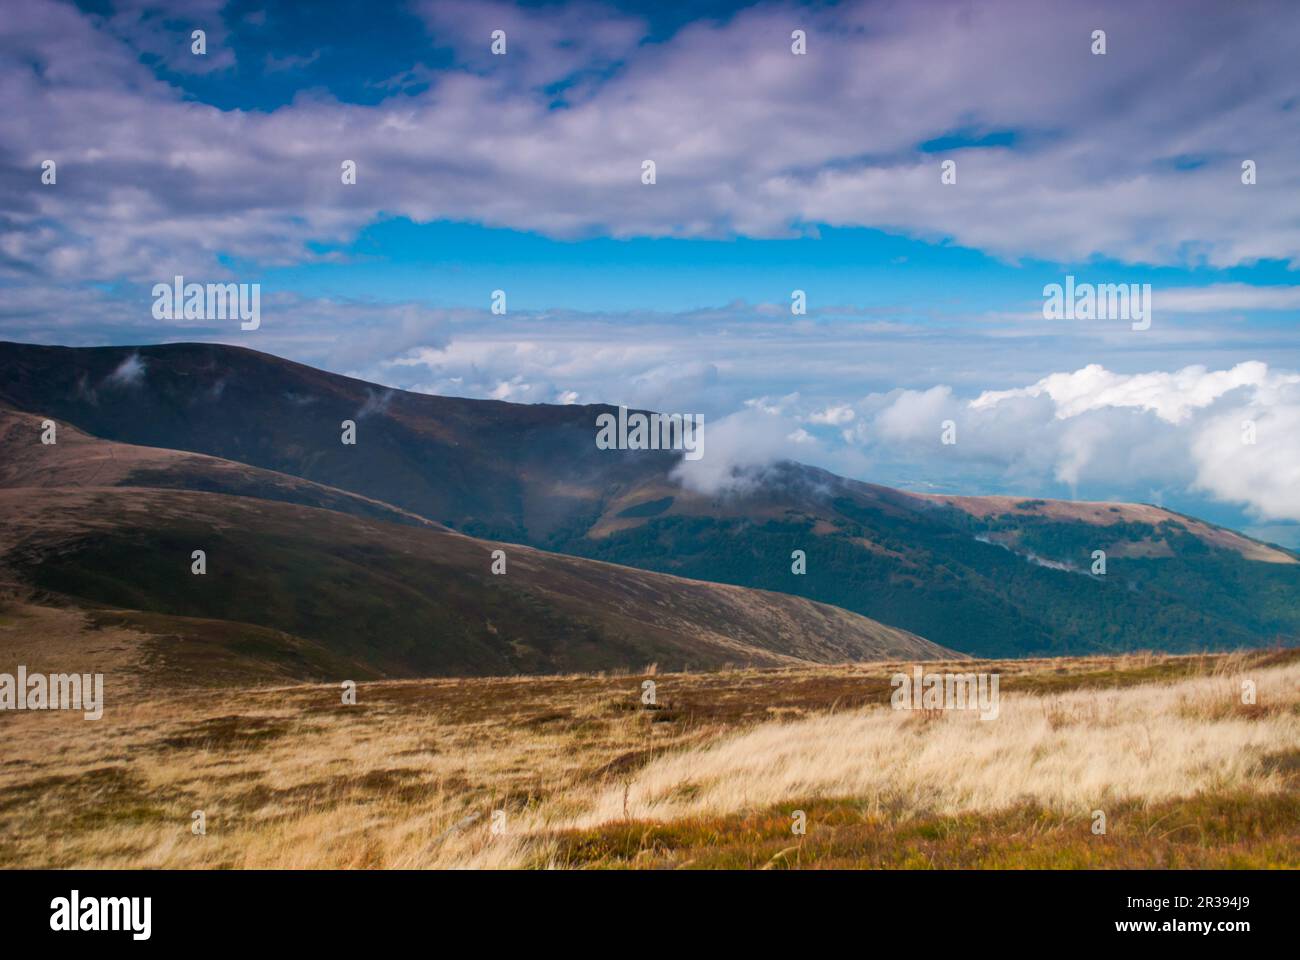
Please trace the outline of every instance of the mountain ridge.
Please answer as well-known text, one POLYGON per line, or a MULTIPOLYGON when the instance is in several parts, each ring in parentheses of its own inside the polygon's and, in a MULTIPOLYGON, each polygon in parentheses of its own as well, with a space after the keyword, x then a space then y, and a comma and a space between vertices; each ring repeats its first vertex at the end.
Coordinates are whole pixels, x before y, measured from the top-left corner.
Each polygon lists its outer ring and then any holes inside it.
POLYGON ((0 402, 50 415, 108 439, 199 452, 280 472, 388 503, 467 534, 704 580, 782 592, 836 605, 950 647, 985 656, 1221 648, 1295 642, 1300 635, 1300 580, 1294 553, 1152 505, 917 494, 845 478, 790 461, 768 465, 741 490, 713 496, 689 490, 672 473, 680 458, 661 451, 599 451, 595 445, 595 416, 615 407, 526 405, 409 393, 329 373, 246 348, 208 344, 83 348, 0 344, 0 402), (338 431, 345 418, 357 422, 357 447, 341 445, 338 431), (1104 576, 1089 573, 1097 549, 1108 555, 1104 576), (807 574, 791 571, 794 550, 806 552, 807 574))
POLYGON ((650 662, 695 669, 888 659, 961 658, 917 636, 805 598, 687 579, 505 543, 483 541, 366 498, 214 457, 107 442, 64 424, 54 445, 41 444, 41 417, 0 410, 0 578, 14 595, 36 593, 52 603, 86 608, 115 625, 168 633, 154 650, 167 673, 241 675, 267 679, 321 679, 330 668, 355 678, 488 675, 644 668, 650 662), (195 576, 190 565, 194 549, 203 549, 204 573, 195 576), (494 570, 498 550, 506 568, 494 570))

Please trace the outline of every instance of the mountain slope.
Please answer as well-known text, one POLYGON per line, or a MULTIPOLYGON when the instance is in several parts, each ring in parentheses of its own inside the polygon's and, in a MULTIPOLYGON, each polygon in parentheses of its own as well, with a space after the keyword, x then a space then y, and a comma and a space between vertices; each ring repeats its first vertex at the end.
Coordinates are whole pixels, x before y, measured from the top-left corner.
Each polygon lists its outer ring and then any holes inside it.
MULTIPOLYGON (((64 430, 57 445, 41 445, 37 418, 14 414, 0 422, 6 457, 0 475, 0 577, 42 592, 144 614, 109 617, 114 624, 173 633, 208 657, 239 654, 258 661, 258 673, 287 676, 299 665, 302 679, 319 677, 330 665, 353 664, 349 677, 471 675, 642 667, 651 662, 689 668, 955 656, 921 638, 806 599, 690 580, 471 538, 380 504, 210 458, 130 447, 64 430), (182 480, 231 485, 240 495, 168 488, 182 480), (191 573, 193 550, 206 552, 206 574, 191 573), (491 553, 506 551, 506 573, 491 573, 491 553), (269 488, 283 497, 269 501, 246 492, 269 488), (161 487, 138 486, 140 478, 163 481, 161 487)), ((163 649, 163 660, 194 660, 195 650, 163 649)))
MULTIPOLYGON (((607 488, 639 480, 648 460, 634 453, 596 450, 592 425, 599 408, 534 406, 430 396, 392 390, 240 348, 206 344, 180 344, 134 348, 69 348, 0 343, 0 404, 72 424, 94 436, 139 445, 202 453, 307 479, 383 501, 477 535, 534 543, 581 518, 596 519, 607 488), (357 424, 357 445, 341 444, 341 423, 349 419, 357 424)), ((675 459, 667 453, 652 456, 665 471, 675 459)))
POLYGON ((743 487, 718 496, 692 492, 671 477, 677 456, 664 452, 602 451, 594 447, 595 417, 609 407, 521 405, 420 395, 390 390, 239 348, 194 344, 149 347, 76 349, 0 344, 0 402, 67 421, 97 436, 211 454, 358 493, 475 535, 696 578, 785 592, 828 602, 968 652, 991 656, 1104 652, 1151 648, 1179 651, 1295 642, 1300 635, 1300 567, 1292 553, 1157 507, 984 497, 928 497, 849 480, 800 464, 780 463, 747 477, 743 487), (339 443, 340 422, 357 423, 357 446, 339 443), (807 574, 791 572, 793 550, 807 554, 807 574), (1096 549, 1108 555, 1105 576, 1091 574, 1096 549))
POLYGON ((0 568, 37 589, 127 609, 256 625, 315 641, 334 653, 389 676, 477 675, 626 668, 654 662, 688 668, 952 656, 920 638, 838 609, 785 595, 705 583, 507 545, 507 574, 490 574, 491 544, 441 529, 390 524, 314 508, 210 493, 138 488, 45 489, 0 489, 0 511, 7 519, 0 568), (207 574, 191 574, 191 553, 205 550, 207 574))
POLYGON ((90 436, 68 423, 58 427, 55 444, 38 443, 45 418, 0 406, 0 487, 155 487, 216 492, 313 506, 398 523, 437 527, 432 521, 382 502, 300 478, 218 458, 160 448, 117 443, 90 436))
POLYGON ((1180 652, 1292 643, 1300 636, 1300 566, 1291 554, 1225 530, 1148 505, 924 497, 848 480, 794 463, 768 468, 761 483, 722 502, 655 482, 624 494, 572 549, 588 556, 814 597, 908 629, 976 655, 1008 656, 1152 648, 1180 652), (807 555, 807 575, 792 576, 788 557, 797 548, 807 555), (1105 575, 1092 575, 1095 550, 1106 553, 1105 575), (653 516, 637 506, 653 504, 653 516))

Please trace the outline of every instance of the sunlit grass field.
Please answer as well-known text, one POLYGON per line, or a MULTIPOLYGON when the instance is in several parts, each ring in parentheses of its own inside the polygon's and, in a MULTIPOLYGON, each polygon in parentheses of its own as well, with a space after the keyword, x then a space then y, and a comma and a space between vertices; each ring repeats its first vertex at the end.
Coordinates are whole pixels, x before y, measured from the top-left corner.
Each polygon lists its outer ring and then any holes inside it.
POLYGON ((1297 867, 1300 863, 1300 649, 1226 655, 1112 657, 924 665, 927 671, 999 672, 1001 713, 987 722, 968 712, 891 710, 889 677, 909 664, 876 664, 682 674, 609 675, 359 683, 355 705, 345 705, 339 684, 270 687, 152 686, 132 671, 108 672, 104 719, 59 712, 0 712, 0 864, 6 867, 355 868, 493 867, 564 868, 1297 867), (1256 703, 1242 703, 1242 681, 1254 683, 1256 703), (655 703, 643 703, 644 682, 654 682, 655 703))

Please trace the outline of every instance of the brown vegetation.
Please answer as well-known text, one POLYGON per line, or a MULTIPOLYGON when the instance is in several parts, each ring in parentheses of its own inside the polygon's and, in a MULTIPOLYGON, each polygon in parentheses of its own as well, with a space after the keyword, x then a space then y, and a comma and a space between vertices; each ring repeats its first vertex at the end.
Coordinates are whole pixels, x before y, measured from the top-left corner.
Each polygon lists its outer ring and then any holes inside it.
POLYGON ((94 723, 67 712, 0 713, 0 864, 31 867, 893 867, 1300 866, 1300 650, 1226 656, 1148 656, 926 665, 927 669, 998 671, 1002 678, 1001 714, 994 722, 949 712, 929 721, 889 707, 890 675, 907 663, 672 674, 600 675, 361 683, 356 706, 344 706, 337 684, 230 689, 131 690, 109 675, 106 716, 94 723), (1257 704, 1241 704, 1241 680, 1257 684, 1257 704), (795 809, 807 814, 806 835, 790 830, 795 809), (1107 834, 1091 832, 1096 809, 1107 813, 1107 834), (206 815, 206 836, 190 832, 196 810, 206 815), (654 705, 641 700, 645 681, 656 683, 654 705))

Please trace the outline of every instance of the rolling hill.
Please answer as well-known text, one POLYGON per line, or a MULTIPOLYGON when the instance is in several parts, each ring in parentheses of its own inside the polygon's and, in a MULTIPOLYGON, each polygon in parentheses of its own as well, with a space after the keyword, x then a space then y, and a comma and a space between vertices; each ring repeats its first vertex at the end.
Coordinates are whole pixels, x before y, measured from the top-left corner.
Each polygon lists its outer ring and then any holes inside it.
POLYGON ((157 663, 172 675, 201 680, 203 672, 268 679, 367 678, 564 672, 636 668, 655 662, 689 669, 901 658, 926 659, 954 654, 919 637, 829 606, 786 595, 695 581, 512 545, 482 541, 362 497, 218 458, 113 443, 65 427, 55 445, 40 444, 40 417, 0 410, 0 517, 0 579, 47 602, 68 599, 94 610, 95 622, 171 639, 152 644, 157 663), (206 571, 200 576, 191 570, 193 550, 205 551, 206 571), (505 573, 492 573, 492 552, 505 551, 505 573))
MULTIPOLYGON (((965 652, 986 656, 1112 652, 1148 648, 1181 651, 1294 643, 1300 635, 1300 565, 1290 552, 1155 506, 984 497, 931 497, 847 479, 791 461, 771 465, 738 492, 708 496, 684 488, 671 477, 676 455, 658 451, 601 451, 593 443, 595 418, 611 407, 527 405, 412 394, 329 373, 245 349, 205 344, 80 349, 0 343, 0 402, 120 442, 204 454, 364 497, 474 536, 693 578, 781 592, 829 603, 965 652), (355 420, 358 444, 340 444, 340 424, 355 420), (807 574, 791 572, 793 550, 807 554, 807 574), (1097 549, 1108 556, 1105 576, 1090 572, 1097 549)), ((172 470, 170 486, 192 484, 172 470)))

